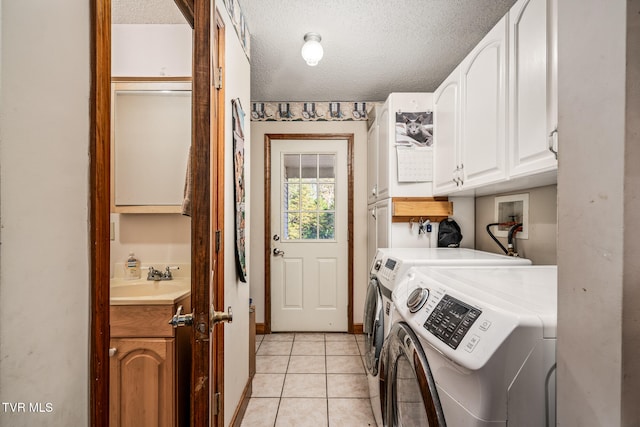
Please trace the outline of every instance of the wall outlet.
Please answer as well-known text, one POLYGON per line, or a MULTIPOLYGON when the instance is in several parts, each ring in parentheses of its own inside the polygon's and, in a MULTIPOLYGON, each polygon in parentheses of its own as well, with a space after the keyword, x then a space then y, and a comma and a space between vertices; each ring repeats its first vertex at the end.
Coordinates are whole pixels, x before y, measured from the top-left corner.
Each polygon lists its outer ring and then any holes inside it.
POLYGON ((521 194, 495 197, 495 222, 502 224, 498 226, 495 235, 499 237, 508 237, 508 232, 512 225, 519 223, 523 223, 522 230, 516 234, 516 239, 528 239, 529 221, 529 193, 521 194))

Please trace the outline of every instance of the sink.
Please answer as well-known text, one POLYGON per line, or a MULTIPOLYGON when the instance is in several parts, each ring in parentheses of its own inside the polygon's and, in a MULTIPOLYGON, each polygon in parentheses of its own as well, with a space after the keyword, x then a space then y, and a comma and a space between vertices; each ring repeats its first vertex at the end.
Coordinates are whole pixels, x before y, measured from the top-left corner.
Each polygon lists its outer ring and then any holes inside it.
POLYGON ((137 280, 131 281, 115 279, 111 281, 110 294, 111 305, 150 304, 161 304, 172 303, 189 293, 191 289, 190 279, 182 279, 167 281, 155 281, 137 280))

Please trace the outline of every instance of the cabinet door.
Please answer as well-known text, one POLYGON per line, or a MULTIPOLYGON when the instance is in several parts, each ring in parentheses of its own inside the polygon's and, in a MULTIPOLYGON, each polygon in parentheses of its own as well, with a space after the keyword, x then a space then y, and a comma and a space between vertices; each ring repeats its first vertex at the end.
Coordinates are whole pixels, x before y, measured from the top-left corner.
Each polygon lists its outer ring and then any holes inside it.
POLYGON ((505 15, 461 63, 462 113, 461 122, 462 126, 461 139, 461 165, 463 172, 463 186, 468 188, 496 182, 506 178, 506 103, 507 99, 506 86, 506 55, 507 19, 505 15))
POLYGON ((381 110, 379 117, 377 118, 378 130, 377 179, 377 195, 376 200, 380 200, 389 197, 389 187, 390 177, 389 172, 390 132, 394 130, 389 127, 390 120, 388 103, 385 103, 381 110))
POLYGON ((174 339, 152 338, 134 339, 111 339, 111 345, 116 351, 110 360, 110 427, 173 427, 175 423, 175 402, 174 339))
POLYGON ((367 176, 368 194, 367 203, 375 202, 377 198, 378 160, 379 153, 378 144, 378 123, 377 119, 372 125, 368 132, 367 160, 367 176))
POLYGON ((548 0, 519 0, 509 12, 509 27, 510 52, 509 57, 510 83, 510 138, 509 175, 514 177, 552 170, 558 168, 555 156, 549 149, 549 136, 556 125, 556 120, 550 117, 555 111, 552 91, 554 87, 551 77, 554 72, 553 50, 549 35, 548 15, 549 11, 548 0))
POLYGON ((377 248, 386 248, 390 247, 390 236, 391 213, 390 208, 391 200, 388 199, 376 204, 376 242, 377 248))
POLYGON ((444 81, 436 91, 434 97, 434 177, 433 182, 435 195, 448 194, 457 190, 457 184, 454 180, 456 171, 458 167, 458 157, 460 122, 460 71, 458 68, 444 81))
POLYGON ((376 206, 370 205, 368 210, 367 227, 367 268, 371 269, 371 265, 375 256, 377 248, 377 240, 376 211, 376 206))

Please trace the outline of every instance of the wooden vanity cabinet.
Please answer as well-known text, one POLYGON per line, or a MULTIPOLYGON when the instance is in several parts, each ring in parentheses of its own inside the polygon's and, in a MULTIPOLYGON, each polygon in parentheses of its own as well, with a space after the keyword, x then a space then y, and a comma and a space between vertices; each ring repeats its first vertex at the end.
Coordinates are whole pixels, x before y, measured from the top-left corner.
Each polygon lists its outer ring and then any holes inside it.
POLYGON ((190 334, 190 328, 174 328, 167 323, 181 304, 185 312, 190 312, 190 297, 187 296, 174 304, 158 305, 131 305, 111 306, 110 409, 110 427, 172 427, 189 425, 190 334))

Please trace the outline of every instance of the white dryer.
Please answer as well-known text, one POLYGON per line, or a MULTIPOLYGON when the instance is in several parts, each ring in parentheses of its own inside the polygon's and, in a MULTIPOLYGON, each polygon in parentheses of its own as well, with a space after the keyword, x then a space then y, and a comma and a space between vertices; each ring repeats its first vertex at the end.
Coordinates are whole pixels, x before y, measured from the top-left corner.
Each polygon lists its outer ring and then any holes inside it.
POLYGON ((513 426, 534 427, 555 425, 555 361, 557 310, 557 268, 553 266, 529 266, 525 267, 497 267, 415 268, 409 270, 393 292, 397 315, 385 347, 386 358, 382 368, 386 374, 385 425, 392 426, 423 425, 456 427, 513 426))
POLYGON ((397 284, 410 267, 417 266, 454 266, 477 265, 498 266, 531 265, 531 260, 463 248, 389 248, 378 250, 371 267, 369 284, 365 301, 363 331, 365 335, 365 363, 367 370, 371 403, 377 423, 381 425, 383 418, 383 409, 380 396, 380 390, 385 388, 384 377, 379 375, 381 355, 385 339, 388 335, 391 328, 392 318, 392 294, 397 284))

